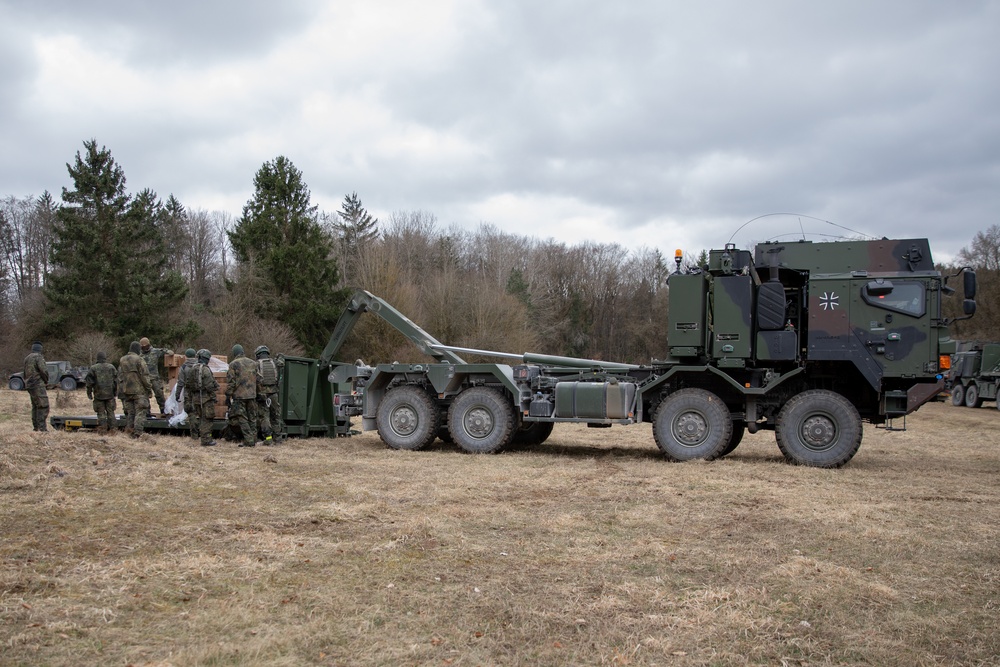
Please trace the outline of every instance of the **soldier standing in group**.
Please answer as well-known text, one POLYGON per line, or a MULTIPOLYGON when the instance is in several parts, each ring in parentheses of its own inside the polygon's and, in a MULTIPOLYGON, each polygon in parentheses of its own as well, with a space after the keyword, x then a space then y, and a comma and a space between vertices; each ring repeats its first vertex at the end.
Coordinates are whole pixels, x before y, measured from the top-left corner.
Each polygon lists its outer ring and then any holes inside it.
POLYGON ((188 416, 187 422, 189 426, 191 436, 195 439, 199 439, 198 422, 192 415, 193 405, 191 391, 186 389, 188 378, 188 373, 197 366, 196 354, 194 348, 188 348, 185 352, 185 361, 178 371, 177 378, 175 396, 180 397, 183 391, 183 407, 188 416))
POLYGON ((113 365, 107 362, 106 352, 98 351, 96 358, 97 362, 89 370, 85 378, 86 389, 88 398, 92 400, 98 423, 97 433, 106 433, 110 430, 116 430, 117 426, 115 413, 116 403, 115 397, 117 392, 117 370, 113 365))
POLYGON ((150 407, 149 397, 152 393, 152 389, 147 364, 140 355, 140 344, 137 340, 130 344, 129 353, 121 358, 119 366, 120 383, 122 391, 126 417, 126 430, 134 439, 142 435, 150 407))
POLYGON ((192 426, 192 432, 200 432, 200 441, 202 446, 215 446, 216 442, 212 437, 212 424, 215 416, 216 396, 219 386, 208 364, 212 353, 207 349, 200 349, 197 353, 197 363, 187 370, 185 381, 185 402, 190 394, 192 407, 188 419, 192 426))
POLYGON ((152 388, 152 392, 158 405, 160 414, 165 413, 165 401, 163 391, 163 381, 159 370, 162 364, 162 360, 165 355, 174 355, 173 350, 162 348, 155 348, 151 347, 149 339, 143 336, 139 342, 141 349, 140 355, 147 365, 148 375, 152 388))
POLYGON ((257 430, 256 421, 256 381, 257 363, 245 357, 242 345, 237 344, 232 347, 232 355, 226 377, 227 381, 226 394, 229 407, 229 424, 231 429, 239 427, 243 441, 240 447, 255 447, 257 430))
POLYGON ((25 386, 30 396, 33 431, 47 431, 46 423, 49 411, 49 404, 46 387, 49 379, 46 362, 42 354, 42 344, 36 340, 31 347, 31 351, 24 360, 24 374, 25 386))
POLYGON ((260 430, 264 439, 262 444, 269 445, 274 442, 274 437, 281 437, 283 430, 283 424, 281 418, 281 408, 278 398, 280 377, 284 362, 283 358, 280 354, 276 360, 271 358, 268 347, 261 344, 255 351, 255 356, 257 360, 257 404, 260 430))

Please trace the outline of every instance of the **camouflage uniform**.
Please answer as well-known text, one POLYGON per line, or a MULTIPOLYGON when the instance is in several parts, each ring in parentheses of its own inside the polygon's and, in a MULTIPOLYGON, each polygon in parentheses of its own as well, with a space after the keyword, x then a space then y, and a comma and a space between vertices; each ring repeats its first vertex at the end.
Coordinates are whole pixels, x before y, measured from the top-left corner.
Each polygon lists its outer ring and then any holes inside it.
POLYGON ((274 436, 280 436, 283 431, 283 425, 281 417, 281 408, 278 397, 280 378, 284 363, 284 358, 280 354, 277 359, 271 359, 267 346, 259 346, 255 352, 257 368, 257 406, 260 431, 264 439, 264 444, 272 444, 274 436))
POLYGON ((240 446, 253 447, 256 443, 257 426, 256 421, 256 389, 257 381, 256 377, 257 367, 256 363, 243 355, 243 349, 241 345, 234 345, 232 352, 233 359, 230 361, 227 376, 226 396, 229 401, 229 424, 231 429, 239 428, 243 441, 240 446))
POLYGON ((162 358, 166 355, 174 355, 173 350, 162 348, 156 348, 150 347, 149 339, 144 337, 140 341, 141 350, 140 355, 146 364, 149 378, 152 389, 152 393, 155 398, 161 414, 165 412, 165 400, 163 390, 163 381, 159 369, 162 364, 162 358))
POLYGON ((149 398, 152 392, 152 385, 149 377, 147 364, 139 354, 140 348, 139 343, 134 341, 130 347, 130 352, 121 358, 119 366, 120 383, 126 415, 126 430, 130 430, 133 437, 137 437, 142 434, 150 408, 149 398))
POLYGON ((191 390, 184 390, 188 384, 188 375, 190 371, 198 365, 195 350, 188 348, 185 353, 186 358, 184 363, 178 371, 176 386, 176 396, 181 397, 182 393, 184 411, 188 414, 187 422, 189 426, 191 436, 197 440, 199 436, 198 422, 193 415, 193 409, 194 409, 191 390))
POLYGON ((213 446, 217 443, 212 438, 212 424, 215 416, 216 396, 219 386, 208 364, 211 354, 207 349, 201 349, 198 354, 198 363, 188 368, 186 372, 185 383, 185 400, 190 396, 192 408, 188 420, 192 427, 192 434, 196 431, 200 434, 200 441, 202 446, 213 446))
POLYGON ((102 352, 97 355, 97 363, 90 368, 85 378, 86 389, 88 397, 93 400, 93 405, 97 418, 98 424, 97 431, 103 433, 117 428, 116 415, 115 416, 117 385, 117 369, 111 364, 106 362, 106 355, 102 352))
POLYGON ((37 342, 32 345, 32 352, 24 359, 24 375, 25 385, 30 397, 32 409, 32 422, 34 431, 47 431, 46 423, 49 411, 49 404, 46 387, 49 377, 45 360, 41 352, 43 347, 37 342))

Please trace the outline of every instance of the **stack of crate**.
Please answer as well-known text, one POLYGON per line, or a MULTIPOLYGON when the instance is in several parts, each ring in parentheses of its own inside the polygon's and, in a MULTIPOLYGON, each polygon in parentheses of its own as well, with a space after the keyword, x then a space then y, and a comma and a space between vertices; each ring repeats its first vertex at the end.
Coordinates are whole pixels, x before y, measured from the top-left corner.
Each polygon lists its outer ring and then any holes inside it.
MULTIPOLYGON (((228 408, 225 404, 226 374, 228 363, 226 355, 213 355, 209 365, 212 369, 214 377, 219 384, 219 389, 216 395, 215 419, 224 419, 228 408)), ((165 394, 169 394, 176 383, 179 370, 184 363, 186 358, 184 354, 164 355, 164 365, 167 371, 168 381, 164 389, 165 394)))

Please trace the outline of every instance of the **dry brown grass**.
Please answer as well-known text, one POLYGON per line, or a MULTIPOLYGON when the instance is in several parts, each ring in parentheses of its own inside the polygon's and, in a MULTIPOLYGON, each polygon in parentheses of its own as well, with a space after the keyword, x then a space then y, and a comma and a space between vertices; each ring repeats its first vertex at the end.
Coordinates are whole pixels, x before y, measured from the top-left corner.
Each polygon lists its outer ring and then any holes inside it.
MULTIPOLYGON (((545 446, 494 456, 468 456, 440 443, 426 452, 389 452, 373 433, 347 440, 298 440, 274 449, 239 450, 232 444, 204 451, 185 438, 154 435, 147 443, 89 433, 30 433, 26 393, 2 390, 0 396, 0 661, 5 665, 133 664, 138 665, 425 665, 994 665, 1000 663, 998 514, 1000 411, 931 404, 909 419, 909 432, 891 433, 867 427, 860 454, 845 469, 830 471, 784 465, 769 432, 748 437, 732 457, 713 463, 668 464, 658 456, 647 426, 598 430, 559 426, 545 446)), ((87 405, 83 392, 76 392, 60 412, 87 405)))

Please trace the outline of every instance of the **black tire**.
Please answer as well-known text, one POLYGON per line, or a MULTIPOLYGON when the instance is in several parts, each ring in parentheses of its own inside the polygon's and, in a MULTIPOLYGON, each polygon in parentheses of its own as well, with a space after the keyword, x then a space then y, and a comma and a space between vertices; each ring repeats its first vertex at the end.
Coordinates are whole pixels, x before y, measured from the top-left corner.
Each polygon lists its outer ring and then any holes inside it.
POLYGON ((447 444, 453 444, 453 440, 446 424, 439 427, 437 433, 437 438, 443 442, 447 444))
POLYGON ((702 389, 682 389, 666 397, 657 409, 653 422, 653 434, 657 445, 670 461, 683 461, 695 459, 712 460, 720 456, 729 443, 732 436, 733 423, 728 409, 721 399, 713 393, 702 389))
POLYGON ((454 443, 468 453, 494 453, 511 443, 515 431, 515 414, 513 404, 501 390, 488 387, 472 387, 463 391, 453 400, 448 417, 449 429, 454 443))
POLYGON ((978 408, 982 406, 983 400, 979 394, 978 386, 974 381, 965 388, 965 406, 973 408, 978 408))
POLYGON ((10 377, 8 385, 11 390, 20 391, 25 389, 24 379, 20 377, 10 377))
POLYGON ((733 424, 732 434, 728 443, 721 453, 719 454, 717 458, 721 458, 733 452, 741 442, 746 431, 746 423, 742 421, 734 421, 733 424))
POLYGON ((61 379, 59 383, 59 388, 65 391, 75 391, 77 388, 77 382, 73 377, 67 376, 61 379))
POLYGON ((965 387, 961 384, 954 384, 951 390, 951 401, 954 406, 964 406, 965 396, 965 387))
POLYGON ((546 441, 553 431, 554 426, 554 422, 522 422, 521 427, 515 433, 512 442, 512 446, 532 446, 539 445, 546 441))
POLYGON ((409 450, 418 450, 430 444, 437 435, 440 422, 440 413, 430 395, 420 387, 412 386, 398 386, 388 391, 378 406, 376 413, 376 424, 380 437, 387 446, 394 449, 409 450))
POLYGON ((860 446, 863 433, 861 417, 854 405, 841 395, 827 390, 810 390, 792 397, 779 412, 776 424, 776 436, 778 447, 789 462, 815 467, 834 468, 842 466, 853 458, 860 446))

